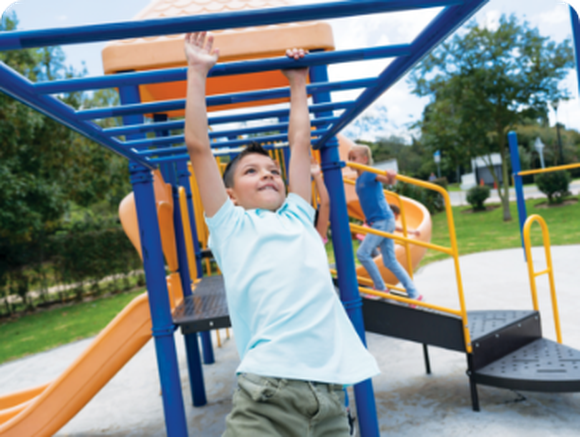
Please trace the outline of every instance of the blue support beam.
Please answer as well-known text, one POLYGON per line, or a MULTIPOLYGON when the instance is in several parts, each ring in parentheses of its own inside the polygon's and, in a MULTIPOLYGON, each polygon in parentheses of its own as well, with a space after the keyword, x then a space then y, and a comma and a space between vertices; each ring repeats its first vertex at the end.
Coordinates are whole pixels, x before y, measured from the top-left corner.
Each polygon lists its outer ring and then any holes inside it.
POLYGON ((508 133, 508 141, 514 181, 514 185, 518 212, 519 224, 522 248, 524 249, 524 258, 525 256, 525 250, 523 234, 523 230, 525 222, 527 219, 527 213, 523 188, 522 178, 519 174, 521 170, 521 166, 516 132, 512 131, 508 133))
MULTIPOLYGON (((365 332, 362 311, 362 301, 358 289, 351 237, 342 172, 344 163, 340 161, 337 138, 333 137, 321 151, 321 165, 324 175, 324 180, 329 193, 331 209, 331 231, 338 275, 338 280, 341 299, 346 311, 362 342, 366 345, 365 332)), ((372 383, 370 379, 357 384, 354 388, 361 437, 379 437, 379 431, 372 383)), ((315 67, 310 70, 311 81, 327 81, 327 67, 315 67)), ((330 102, 330 93, 314 95, 314 102, 330 102)))
MULTIPOLYGON (((76 111, 76 115, 79 120, 86 120, 99 119, 134 114, 142 114, 166 112, 176 110, 183 110, 185 107, 185 98, 152 103, 144 103, 131 105, 92 109, 76 111)), ((224 95, 211 96, 206 98, 206 103, 207 107, 237 104, 263 100, 290 98, 290 88, 288 87, 274 89, 235 93, 224 95)), ((374 87, 377 83, 377 78, 365 78, 352 80, 329 83, 330 82, 309 84, 307 90, 309 94, 314 94, 322 92, 337 91, 343 91, 362 88, 374 87)))
POLYGON ((576 72, 577 74, 577 85, 580 90, 580 37, 580 24, 578 15, 575 9, 571 5, 569 7, 571 22, 574 44, 576 72))
MULTIPOLYGON (((244 74, 266 71, 282 70, 291 68, 308 67, 319 65, 325 65, 403 56, 411 54, 410 46, 405 44, 329 52, 321 52, 313 53, 301 60, 296 60, 285 57, 224 63, 217 64, 209 72, 208 77, 214 77, 244 74)), ((124 86, 183 81, 187 80, 187 67, 160 70, 125 73, 107 76, 80 78, 35 83, 34 91, 39 94, 51 94, 110 88, 116 88, 124 86)))
POLYGON ((26 31, 6 32, 0 35, 0 50, 14 50, 28 48, 87 43, 123 39, 176 34, 190 32, 242 28, 293 22, 299 22, 367 15, 378 13, 412 10, 464 4, 467 0, 360 0, 356 1, 342 1, 308 5, 302 5, 254 10, 249 10, 146 20, 140 21, 128 21, 96 25, 67 27, 63 28, 26 31))
POLYGON ((454 6, 444 9, 417 37, 412 44, 412 54, 406 57, 400 57, 394 60, 378 77, 378 83, 376 87, 368 89, 362 93, 351 108, 346 111, 327 133, 314 144, 314 148, 318 149, 342 130, 402 77, 431 50, 448 36, 489 0, 469 0, 464 2, 459 6, 454 6))
POLYGON ((82 121, 77 118, 73 109, 59 100, 51 96, 38 96, 33 91, 33 84, 27 79, 14 71, 4 63, 0 62, 0 91, 8 95, 18 101, 32 108, 67 127, 96 142, 118 154, 149 168, 153 168, 151 164, 131 151, 124 148, 121 142, 104 134, 102 128, 95 123, 82 121))

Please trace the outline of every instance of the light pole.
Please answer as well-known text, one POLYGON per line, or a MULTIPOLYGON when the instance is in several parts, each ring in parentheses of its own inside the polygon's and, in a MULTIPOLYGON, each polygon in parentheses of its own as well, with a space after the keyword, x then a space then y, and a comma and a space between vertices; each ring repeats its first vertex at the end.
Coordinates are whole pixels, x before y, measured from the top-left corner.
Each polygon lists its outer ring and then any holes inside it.
POLYGON ((555 100, 551 103, 555 112, 556 120, 557 137, 558 141, 559 151, 559 164, 562 165, 564 164, 563 155, 562 145, 560 131, 560 126, 558 120, 558 112, 557 112, 559 105, 559 100, 555 100))

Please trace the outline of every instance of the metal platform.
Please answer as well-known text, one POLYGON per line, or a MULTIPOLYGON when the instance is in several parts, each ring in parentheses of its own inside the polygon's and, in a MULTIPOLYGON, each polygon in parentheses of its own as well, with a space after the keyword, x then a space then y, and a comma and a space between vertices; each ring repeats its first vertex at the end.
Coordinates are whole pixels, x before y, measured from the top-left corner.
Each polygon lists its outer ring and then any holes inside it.
POLYGON ((544 338, 540 338, 500 359, 493 362, 474 373, 475 381, 479 384, 488 385, 505 388, 534 391, 553 392, 580 392, 580 351, 544 338))
POLYGON ((180 326, 183 334, 187 334, 197 332, 229 327, 231 326, 225 292, 223 276, 218 275, 212 276, 204 277, 196 287, 193 295, 187 296, 184 300, 175 310, 173 316, 173 320, 176 325, 180 326))

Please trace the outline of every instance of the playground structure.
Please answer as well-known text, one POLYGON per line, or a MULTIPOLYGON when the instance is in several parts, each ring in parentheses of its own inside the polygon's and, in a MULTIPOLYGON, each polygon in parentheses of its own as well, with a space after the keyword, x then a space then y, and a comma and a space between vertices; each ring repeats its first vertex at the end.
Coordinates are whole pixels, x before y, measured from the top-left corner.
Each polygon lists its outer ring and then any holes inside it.
MULTIPOLYGON (((247 107, 287 102, 289 93, 279 69, 301 66, 310 66, 310 111, 314 114, 312 140, 319 157, 331 200, 331 227, 336 261, 337 283, 345 309, 364 342, 365 330, 423 343, 447 348, 466 353, 474 409, 478 408, 476 383, 513 387, 513 378, 504 378, 489 368, 510 353, 528 345, 531 338, 541 338, 537 308, 529 312, 504 311, 466 312, 452 214, 447 191, 435 185, 399 175, 396 179, 440 192, 445 201, 450 237, 450 248, 429 243, 430 223, 421 206, 402 198, 392 200, 401 202, 403 227, 420 228, 423 239, 392 235, 349 224, 348 213, 356 215, 356 203, 345 184, 337 134, 410 69, 424 55, 481 7, 485 0, 342 1, 313 5, 292 6, 286 1, 263 2, 272 7, 259 13, 250 10, 161 18, 171 1, 153 3, 133 22, 0 34, 0 50, 123 39, 106 47, 103 55, 112 56, 104 65, 110 76, 32 83, 0 63, 0 90, 130 160, 135 215, 128 199, 120 208, 124 227, 143 259, 149 296, 136 298, 99 336, 94 343, 62 376, 47 386, 0 397, 0 435, 50 435, 66 423, 151 336, 155 339, 167 432, 171 436, 187 435, 173 333, 177 323, 184 334, 194 406, 206 404, 198 339, 200 332, 205 363, 213 362, 209 329, 230 326, 218 276, 191 281, 202 276, 202 261, 205 256, 201 209, 195 206, 195 179, 189 174, 182 133, 171 134, 183 129, 184 88, 185 72, 181 37, 166 36, 189 31, 231 29, 217 34, 216 43, 222 50, 221 62, 210 72, 207 107, 218 113, 209 117, 216 157, 235 154, 248 140, 238 136, 280 132, 253 137, 286 163, 289 151, 285 143, 288 106, 248 111, 247 107), (404 295, 388 295, 361 287, 365 279, 354 269, 351 232, 371 232, 393 239, 405 247, 403 263, 411 271, 427 248, 442 251, 454 258, 459 305, 459 310, 407 299, 404 295), (315 20, 443 6, 434 20, 409 44, 333 52, 332 36, 326 23, 310 23, 315 20), (54 97, 56 93, 118 87, 122 106, 75 111, 54 97), (378 77, 330 83, 326 68, 328 64, 395 57, 378 77), (313 52, 301 62, 282 57, 288 40, 273 38, 280 31, 295 44, 313 52), (354 101, 332 102, 331 92, 349 89, 363 89, 354 101), (124 127, 102 129, 90 120, 123 116, 124 127), (261 125, 218 130, 220 124, 263 120, 261 125), (265 48, 259 52, 248 50, 247 41, 259 34, 265 48), (359 291, 384 297, 384 301, 361 300, 359 291), (147 41, 158 45, 158 55, 152 56, 147 41), (166 281, 163 253, 171 274, 166 281), (277 26, 283 23, 306 22, 297 26, 277 26), (415 303, 419 310, 396 304, 415 303), (127 62, 114 61, 114 53, 127 62), (225 80, 237 74, 237 81, 225 80), (263 122, 275 118, 276 124, 263 122)), ((371 380, 354 387, 361 436, 379 436, 371 380)), ((535 385, 533 374, 523 382, 534 389, 565 388, 550 379, 535 385)), ((379 173, 376 169, 358 166, 364 170, 379 173)))

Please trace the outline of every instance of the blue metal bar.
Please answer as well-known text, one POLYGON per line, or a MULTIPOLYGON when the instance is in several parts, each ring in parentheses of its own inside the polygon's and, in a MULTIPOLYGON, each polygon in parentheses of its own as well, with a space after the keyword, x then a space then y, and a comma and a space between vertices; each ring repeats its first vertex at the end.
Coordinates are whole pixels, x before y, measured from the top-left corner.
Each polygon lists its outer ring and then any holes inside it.
MULTIPOLYGON (((215 149, 225 147, 236 147, 248 144, 254 141, 262 144, 264 143, 278 141, 283 141, 287 140, 287 133, 283 133, 279 134, 257 137, 251 137, 242 139, 222 141, 223 142, 211 142, 211 147, 215 149)), ((187 152, 186 146, 179 146, 161 149, 145 150, 138 152, 141 156, 164 156, 187 152)), ((147 146, 152 146, 159 143, 153 143, 154 139, 149 139, 145 140, 132 141, 125 143, 128 146, 135 148, 143 148, 147 146)), ((311 134, 313 137, 321 135, 327 131, 327 129, 313 130, 311 134)), ((180 137, 182 143, 184 139, 183 136, 176 136, 167 138, 174 138, 173 142, 177 143, 180 137)))
MULTIPOLYGON (((214 131, 209 133, 209 138, 214 139, 242 135, 259 133, 273 131, 284 131, 288 124, 277 124, 275 125, 266 125, 254 127, 244 127, 235 130, 221 131, 214 131)), ((159 146, 171 144, 180 144, 184 143, 185 138, 182 133, 181 135, 176 135, 158 138, 152 138, 135 141, 124 142, 123 145, 134 149, 142 149, 148 147, 159 146)), ((251 139, 224 141, 217 143, 211 143, 212 148, 228 146, 232 147, 247 143, 251 139), (232 141, 238 143, 231 144, 232 141)), ((337 120, 333 117, 329 117, 312 124, 317 125, 327 126, 330 120, 337 120)), ((268 140, 276 141, 280 140, 279 135, 273 135, 264 138, 271 138, 268 140)), ((156 154, 154 149, 139 153, 145 155, 156 154)), ((312 133, 321 134, 325 130, 319 130, 312 133)))
MULTIPOLYGON (((148 159, 148 161, 155 164, 161 164, 166 162, 170 162, 189 161, 191 157, 186 153, 181 154, 148 159)), ((213 152, 214 156, 224 156, 226 155, 230 156, 233 154, 236 156, 242 150, 237 147, 230 147, 226 146, 219 149, 214 149, 213 152)), ((287 145, 267 145, 262 144, 262 147, 266 150, 280 149, 284 150, 288 148, 287 145)), ((259 138, 252 138, 252 140, 259 142, 259 138)), ((286 140, 287 138, 284 134, 282 139, 286 140)), ((246 141, 245 145, 247 143, 250 141, 246 141)))
POLYGON ((577 85, 580 90, 580 87, 580 34, 580 24, 578 14, 572 6, 569 6, 570 16, 574 42, 574 47, 577 77, 578 84, 577 85))
POLYGON ((378 77, 379 84, 374 88, 365 90, 359 97, 351 108, 344 112, 339 121, 321 138, 314 143, 314 148, 318 149, 350 123, 411 69, 414 65, 439 43, 448 36, 467 19, 489 0, 469 0, 460 6, 452 6, 445 9, 428 25, 412 43, 412 54, 406 57, 400 57, 394 60, 378 77))
MULTIPOLYGON (((287 118, 290 110, 286 109, 273 110, 245 113, 223 116, 210 116, 207 123, 211 126, 215 125, 271 118, 287 118)), ((178 120, 165 123, 147 123, 134 126, 130 126, 110 128, 103 131, 107 135, 112 136, 125 135, 136 132, 142 132, 142 133, 164 129, 171 130, 184 128, 184 120, 178 120)), ((352 100, 327 104, 311 105, 309 110, 314 113, 322 111, 341 110, 347 108, 353 104, 352 100)))
MULTIPOLYGON (((410 46, 405 44, 329 52, 321 52, 313 53, 301 60, 296 60, 283 57, 216 64, 209 72, 208 77, 215 77, 277 70, 361 61, 408 55, 411 53, 410 46)), ((187 77, 187 67, 160 70, 125 73, 107 76, 79 78, 37 83, 33 86, 37 94, 51 94, 108 88, 116 88, 121 86, 171 82, 176 81, 185 81, 187 77)))
MULTIPOLYGON (((331 209, 331 231, 338 275, 339 288, 342 301, 348 315, 362 342, 366 345, 364 325, 362 314, 362 302, 358 290, 351 237, 350 233, 343 179, 341 170, 343 165, 340 161, 337 138, 333 137, 321 151, 321 166, 324 173, 324 180, 329 193, 331 209)), ((379 437, 379 430, 372 384, 372 380, 365 380, 354 387, 361 437, 379 437)), ((313 67, 310 71, 311 81, 327 81, 327 67, 313 67)), ((331 100, 330 94, 320 94, 313 97, 316 102, 326 102, 331 100)))
MULTIPOLYGON (((167 101, 112 107, 83 110, 75 112, 79 120, 98 119, 133 114, 141 114, 166 112, 174 110, 181 110, 185 108, 185 99, 176 99, 167 101)), ((206 104, 208 107, 243 103, 255 101, 285 98, 290 97, 290 91, 289 87, 245 92, 222 95, 210 96, 206 98, 206 104)), ((332 91, 340 91, 372 87, 377 84, 377 78, 367 78, 336 82, 316 83, 307 85, 307 90, 309 94, 332 91)))
POLYGON ((147 285, 152 324, 152 331, 155 344, 164 411, 167 436, 188 436, 177 358, 177 354, 173 337, 174 327, 171 315, 161 244, 151 170, 138 164, 131 164, 131 181, 133 186, 139 226, 143 262, 147 285))
POLYGON ((463 4, 464 0, 359 0, 357 1, 343 1, 309 5, 302 5, 254 10, 250 10, 138 21, 129 21, 96 25, 29 31, 6 32, 0 36, 0 50, 8 50, 59 45, 75 44, 152 36, 172 35, 189 32, 229 29, 284 23, 311 21, 345 17, 366 15, 378 13, 430 8, 450 5, 463 4))
POLYGON ((525 250, 523 232, 524 225, 527 218, 527 213, 523 188, 522 178, 519 174, 521 169, 520 159, 516 132, 510 131, 508 134, 508 141, 514 181, 514 185, 516 196, 520 231, 522 248, 524 249, 524 258, 525 256, 525 250))
POLYGON ((75 115, 75 111, 70 107, 52 96, 39 96, 34 93, 32 89, 32 83, 27 79, 14 71, 4 63, 0 62, 0 91, 71 129, 115 152, 125 157, 149 168, 154 168, 151 164, 131 151, 123 148, 121 142, 104 134, 102 129, 94 123, 80 121, 75 115))

